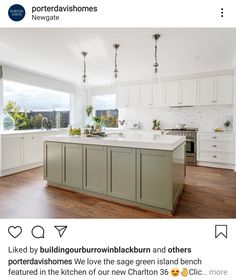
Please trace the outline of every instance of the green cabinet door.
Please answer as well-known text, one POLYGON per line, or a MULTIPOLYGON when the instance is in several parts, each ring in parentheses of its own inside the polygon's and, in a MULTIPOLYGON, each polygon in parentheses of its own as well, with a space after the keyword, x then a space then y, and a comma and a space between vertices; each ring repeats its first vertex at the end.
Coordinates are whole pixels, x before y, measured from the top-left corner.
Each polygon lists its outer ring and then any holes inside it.
POLYGON ((172 168, 172 154, 171 152, 152 150, 138 149, 137 152, 137 201, 143 204, 167 209, 172 210, 172 196, 171 198, 172 190, 171 192, 172 186, 171 172, 172 168))
POLYGON ((135 193, 136 185, 136 154, 135 149, 129 148, 124 148, 108 147, 108 194, 115 197, 129 200, 134 201, 136 198, 136 191, 135 193))
POLYGON ((62 184, 62 169, 63 171, 62 164, 62 143, 52 142, 45 142, 44 145, 44 179, 48 181, 49 182, 55 183, 62 184))
POLYGON ((63 184, 69 186, 74 187, 80 189, 82 189, 82 185, 83 167, 83 160, 82 145, 78 144, 63 144, 63 184))
POLYGON ((84 190, 92 191, 95 192, 105 194, 107 193, 107 153, 106 155, 107 148, 103 146, 89 145, 84 145, 83 154, 84 169, 83 174, 84 172, 83 180, 84 190))

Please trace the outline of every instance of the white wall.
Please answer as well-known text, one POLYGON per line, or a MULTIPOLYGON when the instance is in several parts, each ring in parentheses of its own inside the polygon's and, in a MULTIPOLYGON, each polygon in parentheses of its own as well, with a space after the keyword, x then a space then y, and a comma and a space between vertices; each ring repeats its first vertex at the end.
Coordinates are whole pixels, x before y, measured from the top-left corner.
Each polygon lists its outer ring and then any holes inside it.
POLYGON ((161 121, 161 128, 172 128, 175 124, 179 123, 183 123, 190 127, 195 127, 199 129, 199 131, 212 131, 213 128, 219 127, 223 127, 223 122, 229 119, 232 124, 233 118, 233 105, 228 105, 226 106, 205 106, 187 107, 169 108, 171 107, 163 108, 138 108, 134 109, 128 108, 119 110, 119 119, 129 121, 139 121, 142 129, 151 129, 152 125, 152 120, 156 119, 161 121))
POLYGON ((87 102, 88 95, 87 91, 85 89, 81 88, 76 88, 76 92, 73 94, 71 94, 71 106, 70 119, 70 123, 71 125, 80 126, 84 126, 85 122, 85 109, 87 105, 88 101, 87 102))

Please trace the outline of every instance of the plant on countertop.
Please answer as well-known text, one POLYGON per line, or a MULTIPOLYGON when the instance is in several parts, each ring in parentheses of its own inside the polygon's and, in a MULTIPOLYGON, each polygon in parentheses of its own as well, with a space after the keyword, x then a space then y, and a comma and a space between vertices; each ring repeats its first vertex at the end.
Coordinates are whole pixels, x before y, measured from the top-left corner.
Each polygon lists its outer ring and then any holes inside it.
POLYGON ((86 108, 86 112, 88 117, 90 116, 94 108, 92 105, 88 105, 86 108))
POLYGON ((160 121, 159 121, 155 119, 153 121, 153 125, 152 129, 155 130, 160 130, 160 121))
POLYGON ((95 117, 92 117, 95 122, 95 128, 96 130, 100 130, 101 128, 101 117, 93 116, 95 117))
POLYGON ((227 121, 224 122, 224 125, 225 127, 229 127, 231 123, 228 119, 227 121))

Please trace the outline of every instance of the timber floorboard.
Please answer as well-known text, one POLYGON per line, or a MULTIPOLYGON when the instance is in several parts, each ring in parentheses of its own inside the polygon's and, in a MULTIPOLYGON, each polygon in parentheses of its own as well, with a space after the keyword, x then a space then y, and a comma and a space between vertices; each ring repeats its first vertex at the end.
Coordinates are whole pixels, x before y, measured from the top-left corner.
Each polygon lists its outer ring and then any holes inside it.
MULTIPOLYGON (((43 179, 42 172, 42 167, 0 178, 0 218, 170 218, 169 216, 158 213, 154 211, 144 210, 136 207, 128 206, 87 195, 77 193, 48 186, 43 179)), ((175 213, 172 218, 236 218, 236 174, 232 170, 216 169, 212 168, 188 166, 185 187, 178 204, 175 213)))

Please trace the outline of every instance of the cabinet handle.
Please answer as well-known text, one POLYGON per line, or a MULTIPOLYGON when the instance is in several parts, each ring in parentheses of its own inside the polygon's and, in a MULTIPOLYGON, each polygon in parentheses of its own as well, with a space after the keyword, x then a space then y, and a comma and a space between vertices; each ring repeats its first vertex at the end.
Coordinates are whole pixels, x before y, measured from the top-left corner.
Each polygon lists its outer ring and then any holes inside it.
POLYGON ((217 158, 217 156, 215 155, 212 156, 215 158, 217 158))
POLYGON ((46 168, 45 173, 45 177, 48 178, 48 146, 49 145, 45 144, 45 170, 46 168))
POLYGON ((217 145, 212 145, 212 147, 217 147, 217 145))
POLYGON ((214 139, 217 139, 217 137, 215 136, 211 137, 214 139))
POLYGON ((34 139, 34 137, 31 138, 34 139))
POLYGON ((24 137, 21 137, 21 139, 24 139, 24 137))
POLYGON ((66 147, 64 147, 64 182, 66 182, 66 147))

